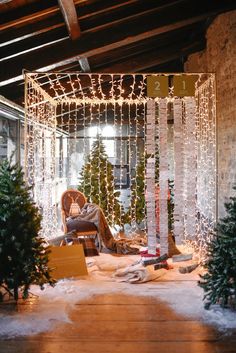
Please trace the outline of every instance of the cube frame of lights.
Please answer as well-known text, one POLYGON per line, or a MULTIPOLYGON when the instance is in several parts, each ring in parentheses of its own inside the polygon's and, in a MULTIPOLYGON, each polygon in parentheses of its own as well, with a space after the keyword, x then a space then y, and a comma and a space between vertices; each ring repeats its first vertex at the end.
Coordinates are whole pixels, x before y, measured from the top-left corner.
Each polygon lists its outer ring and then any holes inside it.
MULTIPOLYGON (((141 156, 140 145, 147 157, 146 168, 144 172, 146 206, 143 212, 145 228, 147 232, 149 252, 154 254, 156 250, 156 238, 157 222, 160 235, 161 254, 168 252, 168 212, 167 208, 168 190, 168 180, 170 176, 169 158, 172 157, 172 177, 174 181, 174 235, 177 243, 185 241, 204 252, 206 241, 215 229, 217 210, 217 171, 215 75, 203 73, 194 74, 197 78, 195 84, 195 95, 179 97, 174 93, 173 78, 182 76, 178 74, 168 74, 162 73, 146 74, 107 74, 57 73, 25 72, 25 176, 28 183, 33 186, 33 196, 42 213, 42 235, 46 238, 53 238, 58 232, 57 202, 59 198, 56 191, 58 180, 58 170, 65 168, 57 160, 57 154, 62 152, 57 145, 57 135, 61 133, 68 141, 65 153, 69 156, 77 150, 78 130, 82 131, 83 146, 80 151, 85 157, 88 140, 88 129, 96 126, 99 131, 112 128, 119 132, 113 137, 120 141, 119 163, 122 169, 124 155, 127 151, 123 149, 123 129, 127 128, 128 165, 127 176, 132 184, 132 191, 137 194, 137 178, 135 173, 131 173, 131 163, 135 172, 141 156), (167 97, 147 97, 147 76, 167 77, 169 83, 167 97), (157 175, 155 164, 158 158, 159 170, 157 175), (168 141, 169 129, 171 129, 172 141, 168 141), (157 219, 157 205, 159 214, 157 219)), ((72 171, 69 160, 65 178, 65 186, 71 185, 72 171)), ((132 207, 130 224, 135 226, 137 222, 135 217, 138 197, 132 207)), ((122 185, 122 174, 117 177, 122 185)))

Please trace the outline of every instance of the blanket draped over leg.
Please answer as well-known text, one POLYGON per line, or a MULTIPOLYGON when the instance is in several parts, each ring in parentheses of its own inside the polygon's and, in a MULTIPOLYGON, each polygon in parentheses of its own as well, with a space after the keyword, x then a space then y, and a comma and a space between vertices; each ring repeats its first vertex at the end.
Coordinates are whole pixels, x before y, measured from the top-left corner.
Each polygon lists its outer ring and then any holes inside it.
MULTIPOLYGON (((102 210, 98 205, 90 203, 86 203, 82 209, 80 215, 72 218, 74 222, 75 218, 77 220, 93 222, 96 226, 98 231, 99 239, 101 246, 111 251, 122 254, 138 254, 140 249, 130 246, 130 240, 126 239, 119 240, 115 240, 111 232, 108 224, 102 210)), ((67 221, 70 222, 70 220, 67 221)))

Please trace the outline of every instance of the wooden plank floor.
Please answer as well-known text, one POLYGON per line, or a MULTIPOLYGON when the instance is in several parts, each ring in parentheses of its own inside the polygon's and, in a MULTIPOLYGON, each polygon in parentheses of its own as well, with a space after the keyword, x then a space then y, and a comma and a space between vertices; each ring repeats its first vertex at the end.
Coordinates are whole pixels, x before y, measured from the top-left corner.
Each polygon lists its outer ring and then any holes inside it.
MULTIPOLYGON (((236 353, 236 333, 232 331, 230 335, 224 335, 213 328, 175 313, 167 305, 152 298, 127 296, 122 294, 104 294, 76 304, 70 314, 71 323, 62 323, 49 332, 28 337, 0 340, 0 352, 9 353, 69 353, 73 352, 84 353, 205 353, 236 353)), ((20 310, 27 310, 27 306, 22 306, 20 310)))

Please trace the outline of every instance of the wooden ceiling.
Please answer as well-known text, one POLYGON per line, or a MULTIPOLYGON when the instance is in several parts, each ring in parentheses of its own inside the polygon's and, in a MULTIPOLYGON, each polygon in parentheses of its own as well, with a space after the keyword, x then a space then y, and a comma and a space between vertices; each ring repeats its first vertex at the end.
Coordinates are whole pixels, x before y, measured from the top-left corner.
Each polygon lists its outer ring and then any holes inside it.
POLYGON ((47 71, 68 72, 72 71, 113 73, 118 72, 126 73, 131 72, 181 72, 187 56, 205 48, 205 35, 207 27, 218 14, 235 9, 236 5, 236 0, 70 0, 0 0, 0 94, 23 106, 24 94, 24 87, 22 70, 35 71, 47 71))

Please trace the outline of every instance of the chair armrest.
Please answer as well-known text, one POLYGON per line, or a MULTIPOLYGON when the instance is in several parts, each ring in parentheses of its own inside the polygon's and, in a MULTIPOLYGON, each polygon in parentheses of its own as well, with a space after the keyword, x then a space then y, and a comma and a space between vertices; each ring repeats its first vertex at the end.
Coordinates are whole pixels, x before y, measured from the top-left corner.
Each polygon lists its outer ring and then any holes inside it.
POLYGON ((66 234, 67 232, 66 217, 66 215, 64 211, 62 209, 61 214, 63 229, 64 233, 66 234))

